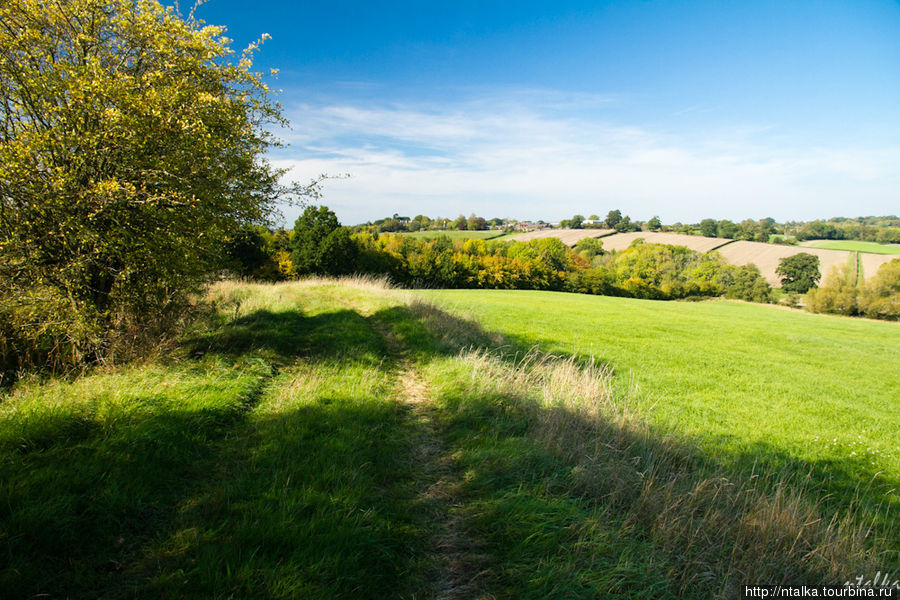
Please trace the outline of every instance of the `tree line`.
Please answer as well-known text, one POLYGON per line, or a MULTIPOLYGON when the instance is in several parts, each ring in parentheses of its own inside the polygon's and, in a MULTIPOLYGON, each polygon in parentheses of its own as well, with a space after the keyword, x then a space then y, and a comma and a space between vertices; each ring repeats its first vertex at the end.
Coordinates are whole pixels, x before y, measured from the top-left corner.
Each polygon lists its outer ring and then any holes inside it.
POLYGON ((605 252, 599 239, 587 238, 570 248, 554 237, 521 242, 495 242, 478 239, 453 240, 446 236, 420 239, 389 233, 357 231, 341 226, 333 212, 323 206, 308 206, 297 220, 292 232, 269 232, 260 228, 246 230, 228 242, 228 250, 234 272, 238 275, 271 280, 314 275, 337 275, 355 273, 386 275, 399 284, 411 286, 498 289, 539 289, 657 299, 676 299, 694 296, 725 296, 761 302, 770 301, 772 290, 755 266, 731 266, 715 253, 702 254, 679 246, 644 244, 640 239, 628 249, 618 252, 605 252))
MULTIPOLYGON (((341 226, 335 214, 324 206, 308 206, 297 220, 292 231, 271 231, 262 227, 246 228, 227 242, 230 270, 238 276, 273 281, 313 275, 341 275, 353 273, 385 275, 400 285, 425 287, 552 290, 662 300, 719 296, 756 302, 775 302, 778 296, 754 265, 731 266, 715 252, 702 254, 680 246, 649 244, 638 238, 629 248, 616 252, 605 252, 601 238, 584 238, 571 249, 556 238, 543 238, 526 242, 471 239, 452 239, 447 236, 420 239, 341 226)), ((864 286, 856 284, 856 271, 831 274, 822 287, 817 288, 821 276, 818 257, 802 252, 782 259, 777 270, 783 290, 796 305, 802 297, 806 310, 891 319, 900 317, 900 258, 889 263, 864 286)))
POLYGON ((850 316, 864 316, 870 318, 892 320, 900 320, 900 259, 894 259, 889 262, 882 264, 875 276, 867 279, 864 283, 860 282, 856 270, 849 265, 834 268, 821 287, 809 289, 805 297, 805 306, 810 312, 840 314, 850 316))
MULTIPOLYGON (((695 224, 674 223, 663 224, 658 215, 646 221, 635 220, 618 209, 613 209, 603 218, 596 214, 586 217, 580 213, 559 222, 560 228, 602 228, 613 229, 620 233, 638 231, 659 231, 740 240, 789 244, 815 239, 867 241, 881 243, 900 243, 900 220, 896 216, 847 218, 838 217, 827 220, 776 222, 774 218, 747 219, 737 222, 726 219, 706 218, 695 224)), ((391 216, 353 227, 357 229, 380 233, 399 232, 502 229, 513 230, 519 221, 515 219, 492 218, 488 219, 473 214, 468 217, 460 215, 454 219, 440 217, 434 218, 419 214, 412 218, 395 214, 391 216)), ((549 222, 536 222, 549 227, 549 222)))

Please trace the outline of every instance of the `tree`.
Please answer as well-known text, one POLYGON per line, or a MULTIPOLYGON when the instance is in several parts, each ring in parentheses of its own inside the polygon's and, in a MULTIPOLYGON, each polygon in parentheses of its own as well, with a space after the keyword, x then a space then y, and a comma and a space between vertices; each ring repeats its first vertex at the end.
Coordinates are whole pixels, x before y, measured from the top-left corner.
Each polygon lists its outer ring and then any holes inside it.
POLYGON ((615 228, 618 223, 622 220, 622 215, 619 209, 609 211, 605 221, 608 228, 615 228))
POLYGON ((577 214, 569 221, 569 227, 573 229, 583 229, 583 223, 584 219, 583 215, 577 214))
POLYGON ((730 280, 721 282, 724 284, 726 297, 745 300, 750 302, 767 303, 771 298, 771 288, 767 281, 763 278, 757 266, 752 263, 734 267, 729 265, 727 270, 723 269, 723 273, 729 273, 730 280))
POLYGON ((735 238, 739 229, 738 225, 729 220, 725 219, 718 222, 716 236, 720 238, 735 238))
POLYGON ((815 287, 821 276, 819 269, 819 257, 808 253, 798 253, 798 254, 781 259, 775 273, 781 277, 782 287, 785 291, 791 291, 805 294, 810 288, 815 287))
POLYGON ((623 233, 628 232, 635 231, 639 230, 639 224, 632 222, 629 216, 624 216, 615 226, 616 231, 623 233))
POLYGON ((756 241, 761 242, 768 242, 771 236, 776 233, 776 227, 775 229, 776 222, 773 218, 767 217, 759 221, 759 230, 756 235, 756 241))
POLYGON ((658 216, 653 216, 647 223, 648 229, 651 231, 658 231, 661 227, 661 222, 658 216))
POLYGON ((293 264, 297 275, 319 274, 324 275, 338 275, 354 272, 358 249, 350 238, 348 230, 341 226, 334 212, 326 206, 311 206, 306 207, 302 215, 296 220, 291 240, 293 264))
POLYGON ((717 233, 718 225, 717 221, 714 219, 708 218, 702 220, 699 225, 701 235, 708 237, 716 237, 717 233))
POLYGON ((264 152, 276 141, 266 132, 267 125, 284 122, 259 74, 252 71, 252 54, 259 44, 251 45, 235 63, 224 30, 181 15, 153 0, 72 0, 65 2, 10 0, 0 4, 0 287, 17 300, 8 305, 20 320, 23 314, 43 314, 43 322, 65 322, 62 333, 73 353, 89 358, 101 356, 124 327, 133 335, 172 323, 191 292, 223 257, 223 241, 243 224, 264 221, 285 189, 277 183, 281 174, 263 159, 264 152), (25 298, 36 305, 24 308, 25 298))
POLYGON ((866 317, 893 320, 900 319, 900 259, 894 259, 880 266, 876 276, 868 280, 859 300, 859 309, 866 317))
POLYGON ((260 231, 252 227, 245 227, 226 240, 225 248, 226 254, 230 261, 230 267, 238 276, 256 278, 267 278, 270 272, 273 276, 275 271, 269 268, 268 273, 263 274, 264 268, 272 262, 271 258, 266 249, 266 242, 260 231))
POLYGON ((485 219, 474 214, 472 214, 467 220, 467 229, 471 231, 478 230, 482 230, 487 229, 487 223, 485 219))
POLYGON ((768 241, 768 237, 765 240, 757 239, 761 231, 759 223, 751 219, 745 219, 737 226, 737 230, 735 234, 735 238, 741 240, 747 240, 768 241))
POLYGON ((576 252, 588 261, 592 260, 595 256, 602 255, 605 253, 602 247, 602 240, 595 238, 583 238, 575 244, 574 249, 576 252))
POLYGON ((340 227, 327 235, 320 243, 318 257, 316 273, 335 276, 355 273, 359 249, 355 242, 351 239, 349 229, 345 227, 340 227))

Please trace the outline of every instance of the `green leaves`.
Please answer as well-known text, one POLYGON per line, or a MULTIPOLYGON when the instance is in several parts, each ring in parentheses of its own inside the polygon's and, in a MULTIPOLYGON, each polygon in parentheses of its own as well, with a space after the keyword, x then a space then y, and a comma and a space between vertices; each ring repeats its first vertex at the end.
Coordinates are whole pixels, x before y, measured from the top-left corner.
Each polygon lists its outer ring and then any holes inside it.
POLYGON ((818 256, 802 252, 795 255, 781 259, 775 273, 781 277, 782 286, 785 291, 792 291, 805 294, 810 288, 815 287, 821 276, 819 269, 819 260, 818 256))
POLYGON ((183 17, 154 0, 70 0, 66 2, 15 0, 0 5, 0 279, 7 293, 18 295, 43 281, 47 293, 62 300, 108 339, 127 322, 163 323, 159 314, 173 312, 219 263, 224 238, 246 223, 265 221, 274 208, 274 201, 288 190, 277 182, 282 173, 265 162, 264 153, 274 142, 265 127, 283 120, 260 75, 252 71, 252 46, 235 64, 224 29, 183 17))

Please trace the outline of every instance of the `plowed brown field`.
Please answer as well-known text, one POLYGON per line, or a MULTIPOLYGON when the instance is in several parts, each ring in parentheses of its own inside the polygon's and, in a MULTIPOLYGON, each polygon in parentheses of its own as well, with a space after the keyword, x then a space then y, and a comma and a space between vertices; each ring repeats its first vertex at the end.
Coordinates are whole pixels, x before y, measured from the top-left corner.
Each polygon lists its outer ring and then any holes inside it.
MULTIPOLYGON (((805 252, 819 257, 823 283, 833 267, 850 262, 853 252, 809 247, 787 246, 755 242, 670 233, 638 232, 610 234, 615 230, 607 229, 547 229, 504 238, 508 240, 523 241, 551 237, 558 238, 571 247, 583 238, 602 237, 603 247, 607 251, 627 249, 637 238, 643 238, 646 243, 678 245, 700 252, 718 251, 727 261, 734 265, 755 264, 769 283, 774 286, 781 286, 780 279, 775 272, 782 258, 805 252)), ((897 257, 893 255, 884 255, 868 253, 859 253, 863 278, 873 278, 881 265, 897 257)))
POLYGON ((558 238, 566 245, 572 246, 582 239, 587 238, 594 238, 607 235, 615 231, 611 229, 546 229, 537 231, 530 232, 504 238, 504 240, 525 242, 531 240, 552 237, 558 238))
POLYGON ((731 263, 737 265, 752 263, 758 267, 763 275, 772 286, 781 286, 780 279, 775 272, 781 259, 801 253, 808 253, 819 257, 820 265, 819 269, 824 278, 830 273, 832 268, 847 263, 852 253, 847 251, 832 250, 804 247, 787 246, 747 241, 736 241, 718 249, 719 253, 731 263))
POLYGON ((880 266, 894 259, 900 258, 896 255, 886 255, 870 253, 859 253, 862 270, 862 274, 865 279, 871 278, 876 275, 880 266))
POLYGON ((633 232, 629 233, 622 233, 603 238, 603 249, 608 250, 622 250, 628 248, 635 239, 642 238, 648 243, 683 246, 699 252, 708 252, 732 241, 728 239, 668 233, 640 232, 633 232))

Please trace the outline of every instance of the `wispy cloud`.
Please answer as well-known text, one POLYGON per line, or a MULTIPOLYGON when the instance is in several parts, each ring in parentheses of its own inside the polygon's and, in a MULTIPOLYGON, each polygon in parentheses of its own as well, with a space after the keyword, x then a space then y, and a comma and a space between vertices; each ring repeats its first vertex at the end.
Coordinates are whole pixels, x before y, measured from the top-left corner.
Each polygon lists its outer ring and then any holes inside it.
POLYGON ((329 183, 324 201, 337 211, 344 222, 356 223, 395 212, 451 216, 475 212, 482 215, 554 219, 577 213, 588 214, 619 208, 638 219, 660 214, 664 221, 771 216, 782 219, 896 212, 899 177, 895 167, 900 157, 900 147, 880 148, 852 147, 824 148, 780 141, 767 128, 737 126, 724 130, 676 134, 597 117, 603 106, 618 101, 613 97, 589 96, 583 97, 525 91, 433 105, 370 105, 342 103, 296 105, 287 112, 296 129, 283 135, 292 146, 274 162, 290 169, 292 178, 303 179, 322 173, 350 173, 352 178, 329 183))

